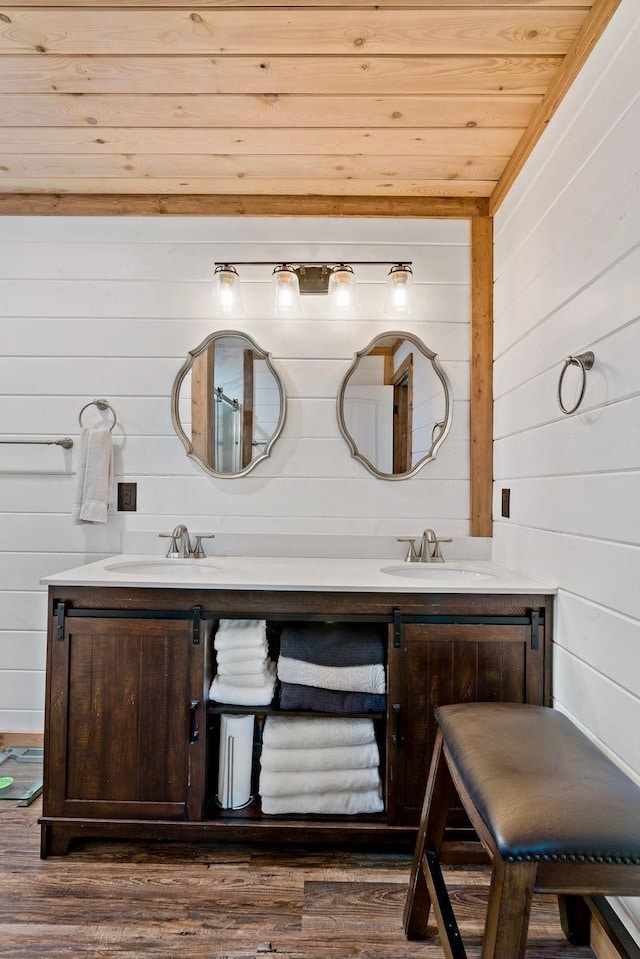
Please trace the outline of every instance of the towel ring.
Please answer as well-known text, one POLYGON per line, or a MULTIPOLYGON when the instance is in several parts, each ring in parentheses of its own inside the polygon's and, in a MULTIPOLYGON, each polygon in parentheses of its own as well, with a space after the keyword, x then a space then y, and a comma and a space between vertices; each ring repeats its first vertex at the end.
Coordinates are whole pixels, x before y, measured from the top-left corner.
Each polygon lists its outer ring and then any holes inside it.
POLYGON ((115 411, 105 399, 95 399, 81 408, 79 415, 78 420, 81 427, 83 427, 82 418, 82 414, 89 406, 94 405, 101 411, 109 410, 113 417, 113 422, 110 428, 112 432, 117 422, 117 417, 115 411))
POLYGON ((558 401, 561 411, 566 414, 572 414, 578 409, 583 399, 586 387, 586 375, 587 371, 592 369, 595 359, 593 351, 587 351, 576 355, 571 355, 567 357, 560 375, 558 386, 558 401), (581 369, 582 377, 580 392, 577 400, 575 404, 572 408, 568 408, 564 405, 562 397, 562 389, 564 377, 569 366, 577 366, 581 369))

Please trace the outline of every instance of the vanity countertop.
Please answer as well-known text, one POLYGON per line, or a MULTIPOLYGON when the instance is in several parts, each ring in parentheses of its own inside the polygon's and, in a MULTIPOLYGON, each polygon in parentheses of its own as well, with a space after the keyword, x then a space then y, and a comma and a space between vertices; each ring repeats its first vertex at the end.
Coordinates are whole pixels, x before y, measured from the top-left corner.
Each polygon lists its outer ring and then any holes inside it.
POLYGON ((250 556, 211 556, 204 559, 169 559, 156 555, 121 554, 47 576, 40 581, 43 585, 61 586, 128 587, 245 590, 417 593, 424 592, 453 593, 514 593, 553 594, 556 587, 490 561, 482 560, 408 564, 397 560, 250 556))

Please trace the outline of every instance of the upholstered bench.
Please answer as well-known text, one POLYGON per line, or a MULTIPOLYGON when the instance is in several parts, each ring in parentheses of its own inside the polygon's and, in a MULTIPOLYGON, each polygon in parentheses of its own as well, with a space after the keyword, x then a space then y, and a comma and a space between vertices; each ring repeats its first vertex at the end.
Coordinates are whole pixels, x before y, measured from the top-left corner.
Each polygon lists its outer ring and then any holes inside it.
POLYGON ((582 896, 605 895, 640 896, 640 789, 560 712, 546 707, 512 704, 473 703, 444 706, 436 710, 438 732, 429 775, 404 916, 405 931, 408 939, 426 939, 429 911, 432 904, 446 958, 465 959, 466 955, 439 864, 447 813, 456 792, 493 864, 482 954, 483 959, 520 959, 525 956, 531 900, 534 892, 558 893, 562 927, 568 939, 577 946, 589 943, 589 908, 582 896))

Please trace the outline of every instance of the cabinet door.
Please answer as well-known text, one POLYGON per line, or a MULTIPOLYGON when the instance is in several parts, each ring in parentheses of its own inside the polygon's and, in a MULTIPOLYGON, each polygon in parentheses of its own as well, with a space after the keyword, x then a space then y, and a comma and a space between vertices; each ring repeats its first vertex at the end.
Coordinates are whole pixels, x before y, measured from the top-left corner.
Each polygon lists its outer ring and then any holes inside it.
POLYGON ((443 704, 475 701, 542 702, 543 642, 531 644, 531 628, 525 625, 402 624, 400 646, 389 641, 388 698, 388 790, 389 822, 394 825, 418 825, 436 731, 434 709, 443 704))
POLYGON ((51 637, 44 808, 45 816, 172 819, 199 818, 202 801, 202 757, 204 730, 202 643, 194 644, 192 620, 101 618, 98 612, 95 617, 64 619, 64 638, 51 637))

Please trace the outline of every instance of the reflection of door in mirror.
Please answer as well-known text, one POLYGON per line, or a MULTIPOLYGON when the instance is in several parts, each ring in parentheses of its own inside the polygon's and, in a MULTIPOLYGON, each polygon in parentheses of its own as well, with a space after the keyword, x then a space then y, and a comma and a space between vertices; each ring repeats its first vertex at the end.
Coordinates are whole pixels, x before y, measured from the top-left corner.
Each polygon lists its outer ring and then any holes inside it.
POLYGON ((285 397, 283 385, 269 357, 249 336, 233 331, 220 331, 209 335, 195 350, 190 351, 174 382, 172 393, 172 419, 176 431, 187 451, 207 472, 220 477, 242 476, 270 454, 271 448, 282 429, 285 416, 285 397))
POLYGON ((252 445, 254 412, 254 364, 262 362, 255 355, 253 350, 244 348, 244 343, 229 338, 224 342, 214 341, 201 353, 194 357, 192 368, 191 418, 193 450, 216 472, 235 473, 245 468, 251 461, 254 449, 252 445))
POLYGON ((437 362, 437 357, 416 337, 408 333, 393 332, 376 337, 366 349, 358 353, 344 380, 338 399, 338 421, 341 430, 356 457, 375 474, 387 478, 399 478, 411 475, 434 456, 448 432, 451 420, 450 389, 447 378, 437 362))

